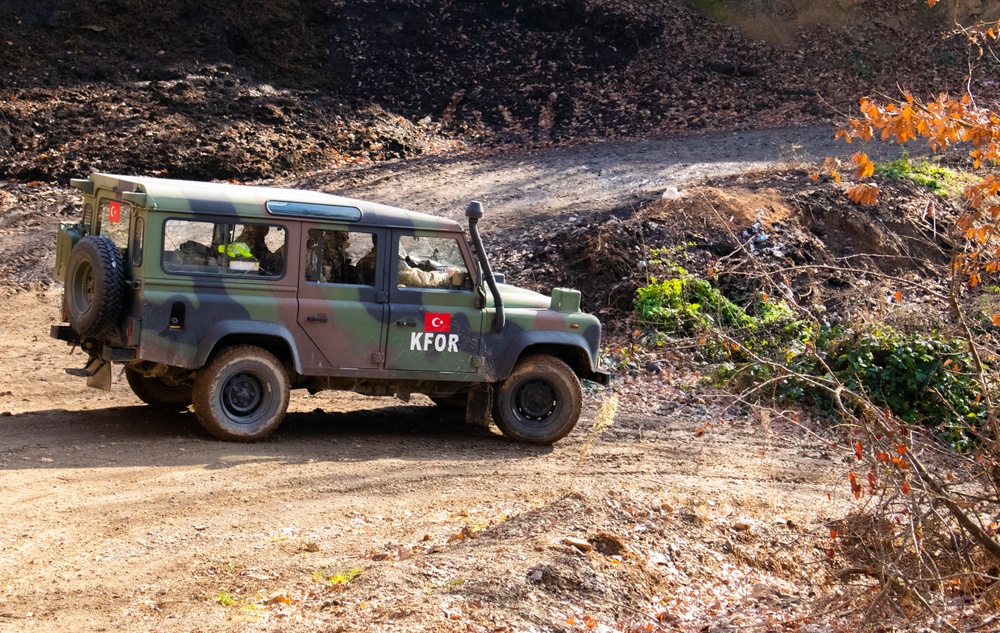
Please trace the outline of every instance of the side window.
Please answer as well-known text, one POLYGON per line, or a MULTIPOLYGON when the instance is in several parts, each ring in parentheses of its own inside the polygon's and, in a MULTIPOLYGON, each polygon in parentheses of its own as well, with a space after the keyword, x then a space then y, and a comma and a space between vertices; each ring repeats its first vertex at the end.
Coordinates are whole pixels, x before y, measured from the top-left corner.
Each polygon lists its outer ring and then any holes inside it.
POLYGON ((131 203, 104 198, 100 200, 99 213, 99 235, 110 238, 121 250, 127 247, 129 239, 129 231, 132 208, 131 203))
POLYGON ((86 228, 86 233, 89 235, 92 229, 93 213, 93 205, 89 203, 85 203, 83 210, 83 218, 82 222, 86 228))
POLYGON ((397 283, 399 288, 427 288, 457 290, 471 290, 471 278, 458 241, 454 238, 406 236, 401 236, 398 245, 398 262, 397 283))
POLYGON ((166 272, 178 274, 205 273, 221 275, 278 277, 283 274, 285 267, 285 228, 258 224, 232 224, 170 219, 164 224, 163 268, 166 272))
POLYGON ((375 267, 377 260, 377 239, 375 235, 363 232, 311 229, 307 233, 304 273, 304 277, 306 282, 373 286, 375 278, 375 267))
POLYGON ((280 277, 285 271, 285 228, 260 224, 236 224, 226 233, 226 237, 232 236, 227 243, 228 247, 219 251, 227 255, 227 273, 248 273, 274 277, 280 277))
POLYGON ((137 217, 135 223, 133 234, 131 248, 130 246, 132 265, 137 266, 142 264, 144 245, 144 221, 142 217, 137 217))
POLYGON ((163 269, 169 273, 211 273, 222 274, 222 257, 214 247, 217 244, 222 244, 221 235, 216 234, 216 225, 212 223, 177 220, 168 220, 164 226, 163 269))

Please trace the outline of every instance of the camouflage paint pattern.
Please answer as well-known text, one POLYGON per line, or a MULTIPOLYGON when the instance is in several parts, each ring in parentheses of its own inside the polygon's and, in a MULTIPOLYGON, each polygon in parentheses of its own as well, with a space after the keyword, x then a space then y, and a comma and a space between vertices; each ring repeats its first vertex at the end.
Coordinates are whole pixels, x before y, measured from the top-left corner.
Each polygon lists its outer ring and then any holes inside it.
POLYGON ((205 365, 213 351, 230 344, 258 344, 271 350, 294 370, 293 386, 303 386, 309 376, 400 381, 465 383, 494 382, 507 376, 521 356, 534 350, 555 351, 583 378, 596 371, 601 327, 596 317, 578 311, 578 294, 563 294, 576 309, 554 306, 556 299, 501 283, 507 323, 502 333, 493 332, 494 308, 462 226, 456 221, 317 192, 112 175, 94 174, 86 181, 74 181, 97 212, 85 234, 108 234, 109 216, 119 204, 130 204, 131 232, 116 225, 113 238, 122 250, 130 287, 122 321, 133 325, 130 339, 124 332, 120 347, 132 348, 144 368, 156 364, 179 370, 196 370, 205 365), (285 271, 279 276, 168 273, 163 267, 164 229, 168 220, 264 225, 284 228, 285 271), (378 237, 374 286, 305 282, 307 242, 309 229, 368 232, 378 237), (463 260, 475 283, 473 290, 436 290, 396 286, 397 244, 402 235, 457 238, 463 260), (276 213, 268 210, 268 201, 288 203, 293 210, 276 213), (136 235, 136 219, 142 219, 142 235, 136 235))

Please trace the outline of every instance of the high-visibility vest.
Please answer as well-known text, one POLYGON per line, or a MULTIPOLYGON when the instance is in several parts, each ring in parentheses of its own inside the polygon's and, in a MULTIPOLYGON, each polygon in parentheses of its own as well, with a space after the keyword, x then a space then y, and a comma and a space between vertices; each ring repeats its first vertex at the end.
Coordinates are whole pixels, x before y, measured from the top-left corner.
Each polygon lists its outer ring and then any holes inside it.
POLYGON ((223 253, 230 258, 251 258, 252 254, 247 244, 243 242, 235 242, 228 245, 229 246, 219 245, 218 248, 219 253, 223 253))

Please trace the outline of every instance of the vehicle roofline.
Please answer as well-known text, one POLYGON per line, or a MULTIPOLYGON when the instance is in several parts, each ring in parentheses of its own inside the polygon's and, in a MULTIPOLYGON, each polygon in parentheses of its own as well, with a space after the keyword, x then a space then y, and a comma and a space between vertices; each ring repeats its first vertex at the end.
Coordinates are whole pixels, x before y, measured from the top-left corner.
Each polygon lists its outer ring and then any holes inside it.
POLYGON ((150 201, 150 207, 162 212, 223 215, 272 219, 290 218, 301 221, 328 222, 350 225, 354 224, 463 232, 463 227, 457 221, 424 213, 363 200, 346 197, 319 191, 262 186, 99 173, 88 176, 98 187, 122 193, 129 192, 145 193, 150 201), (362 213, 361 219, 353 221, 336 218, 326 218, 308 214, 272 214, 265 206, 270 201, 296 202, 358 208, 362 213), (186 207, 172 203, 183 202, 186 207))

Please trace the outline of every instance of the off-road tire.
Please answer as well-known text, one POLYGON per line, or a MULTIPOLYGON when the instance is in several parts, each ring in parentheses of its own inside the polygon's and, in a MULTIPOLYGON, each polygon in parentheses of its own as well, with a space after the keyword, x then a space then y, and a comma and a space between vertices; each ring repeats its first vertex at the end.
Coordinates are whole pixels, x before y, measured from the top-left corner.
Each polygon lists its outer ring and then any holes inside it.
POLYGON ((191 385, 172 384, 157 377, 148 377, 133 369, 127 367, 125 371, 126 379, 133 393, 146 404, 156 408, 171 411, 182 411, 192 404, 193 392, 191 385))
POLYGON ((582 410, 582 390, 579 379, 570 367, 563 361, 549 356, 530 356, 520 360, 508 378, 498 384, 493 407, 493 420, 506 437, 519 442, 544 445, 551 444, 563 438, 575 427, 582 410))
POLYGON ((125 295, 125 272, 123 262, 117 247, 110 239, 100 236, 87 236, 78 242, 71 253, 67 267, 64 292, 65 305, 71 327, 83 338, 104 339, 117 332, 125 295))
POLYGON ((282 422, 288 406, 290 388, 288 375, 284 367, 272 354, 261 348, 247 345, 227 348, 213 358, 196 376, 193 392, 193 403, 197 418, 204 429, 213 437, 224 440, 247 442, 258 441, 273 432, 282 422))

